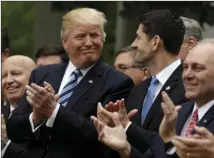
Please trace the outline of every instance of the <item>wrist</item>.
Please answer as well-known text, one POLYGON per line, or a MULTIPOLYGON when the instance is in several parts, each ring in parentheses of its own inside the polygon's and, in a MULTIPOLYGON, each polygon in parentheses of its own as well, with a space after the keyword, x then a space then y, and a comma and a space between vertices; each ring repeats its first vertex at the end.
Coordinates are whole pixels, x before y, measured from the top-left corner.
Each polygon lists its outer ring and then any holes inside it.
POLYGON ((45 119, 44 115, 40 114, 35 111, 33 111, 32 116, 32 120, 34 125, 38 125, 39 124, 45 119))
POLYGON ((126 141, 126 145, 124 149, 120 150, 119 153, 121 157, 122 158, 129 158, 131 154, 131 147, 129 143, 127 142, 129 141, 126 141))
POLYGON ((123 127, 125 128, 132 122, 128 120, 123 122, 123 127))

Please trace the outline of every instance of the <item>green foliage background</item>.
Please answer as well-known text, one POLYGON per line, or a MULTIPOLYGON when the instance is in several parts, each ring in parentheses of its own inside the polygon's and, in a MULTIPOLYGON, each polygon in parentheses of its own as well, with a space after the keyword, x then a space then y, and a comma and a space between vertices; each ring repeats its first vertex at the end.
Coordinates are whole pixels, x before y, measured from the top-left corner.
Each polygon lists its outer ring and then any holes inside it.
MULTIPOLYGON (((1 3, 2 9, 2 27, 7 27, 9 34, 11 51, 11 55, 16 54, 21 54, 33 57, 34 53, 34 30, 36 14, 35 15, 36 7, 36 3, 42 3, 40 2, 17 2, 2 1, 1 3)), ((137 15, 156 9, 170 9, 176 12, 180 15, 185 16, 196 19, 202 24, 206 22, 211 25, 214 23, 214 2, 208 2, 204 1, 198 2, 190 1, 192 2, 166 2, 134 1, 127 1, 123 3, 124 7, 120 14, 123 18, 130 19, 134 19, 137 15)), ((105 30, 107 34, 107 37, 104 45, 102 57, 105 62, 112 64, 114 57, 115 38, 117 1, 55 1, 54 2, 50 2, 52 6, 52 12, 63 11, 68 11, 74 8, 81 7, 91 7, 99 10, 105 13, 106 17, 108 20, 105 30)))
POLYGON ((33 53, 34 41, 33 32, 34 34, 35 11, 35 2, 7 2, 3 1, 5 2, 1 2, 2 10, 2 15, 1 13, 2 19, 2 26, 0 27, 5 27, 8 29, 10 41, 11 55, 18 54, 26 55, 32 57, 33 53))

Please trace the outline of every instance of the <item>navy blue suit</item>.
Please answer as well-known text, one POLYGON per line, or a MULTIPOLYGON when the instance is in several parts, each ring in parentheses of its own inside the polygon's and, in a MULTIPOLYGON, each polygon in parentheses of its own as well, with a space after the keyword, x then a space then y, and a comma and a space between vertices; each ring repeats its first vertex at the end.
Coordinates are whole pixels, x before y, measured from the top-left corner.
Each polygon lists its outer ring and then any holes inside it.
MULTIPOLYGON (((181 135, 181 131, 182 131, 184 124, 185 126, 186 121, 191 114, 193 110, 194 106, 194 103, 192 102, 188 102, 184 104, 183 103, 181 110, 179 111, 177 123, 176 128, 176 133, 177 135, 181 135)), ((214 104, 205 114, 202 118, 197 124, 197 126, 201 127, 205 127, 206 128, 211 132, 214 134, 214 104)), ((175 154, 171 156, 167 156, 170 158, 176 158, 178 157, 176 153, 175 154)), ((171 145, 167 145, 167 149, 170 148, 172 148, 172 143, 171 145)), ((196 133, 195 132, 193 129, 192 134, 196 133)))
MULTIPOLYGON (((104 64, 99 60, 89 71, 84 77, 75 89, 66 106, 67 107, 60 106, 53 128, 47 128, 45 123, 41 126, 39 130, 34 133, 32 132, 29 120, 29 116, 32 111, 31 105, 27 101, 25 96, 22 101, 21 101, 11 117, 8 121, 7 126, 8 135, 11 140, 15 142, 28 142, 29 152, 35 153, 30 157, 43 157, 56 158, 61 157, 65 158, 98 157, 103 157, 102 145, 97 141, 97 133, 92 121, 90 120, 90 116, 95 115, 96 117, 97 107, 97 103, 100 102, 105 105, 111 101, 115 101, 122 98, 126 98, 130 90, 133 86, 132 80, 127 76, 104 64)), ((54 65, 50 65, 38 68, 33 71, 30 78, 30 83, 35 83, 42 86, 44 81, 49 82, 57 93, 67 65, 67 64, 54 65)))

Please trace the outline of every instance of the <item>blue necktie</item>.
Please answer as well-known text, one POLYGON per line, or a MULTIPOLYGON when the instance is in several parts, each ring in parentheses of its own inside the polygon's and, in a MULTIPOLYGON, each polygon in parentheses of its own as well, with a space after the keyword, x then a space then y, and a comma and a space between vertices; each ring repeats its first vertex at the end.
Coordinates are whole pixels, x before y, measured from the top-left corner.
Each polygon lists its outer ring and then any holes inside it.
POLYGON ((147 92, 144 103, 142 110, 141 117, 141 125, 143 126, 144 123, 147 115, 153 103, 154 96, 156 89, 157 86, 159 82, 157 78, 156 77, 152 77, 152 80, 151 81, 148 89, 147 92))
POLYGON ((80 70, 77 69, 71 73, 71 78, 69 82, 65 85, 60 95, 60 97, 58 101, 59 104, 65 106, 66 106, 66 105, 68 101, 68 100, 72 94, 74 89, 78 84, 78 76, 79 78, 82 74, 80 70))

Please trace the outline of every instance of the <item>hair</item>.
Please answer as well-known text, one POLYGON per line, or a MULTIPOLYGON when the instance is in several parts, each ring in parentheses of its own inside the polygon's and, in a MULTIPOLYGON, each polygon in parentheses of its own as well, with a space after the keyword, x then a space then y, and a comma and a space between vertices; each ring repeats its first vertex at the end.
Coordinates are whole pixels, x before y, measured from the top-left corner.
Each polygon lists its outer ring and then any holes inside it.
POLYGON ((1 31, 1 52, 5 52, 3 51, 7 48, 9 48, 9 39, 8 32, 6 28, 2 28, 1 31))
POLYGON ((66 40, 69 34, 70 28, 77 24, 84 24, 99 25, 101 30, 101 33, 103 37, 103 41, 105 41, 106 34, 104 31, 104 26, 107 21, 105 17, 105 14, 95 9, 89 8, 76 8, 78 9, 74 9, 65 14, 62 19, 61 35, 61 39, 63 36, 66 40))
POLYGON ((44 56, 59 56, 61 58, 62 62, 67 62, 69 59, 67 54, 63 47, 58 45, 45 45, 47 46, 42 46, 42 47, 38 49, 35 55, 36 59, 37 59, 44 56))
POLYGON ((121 54, 126 53, 127 53, 132 57, 133 61, 133 66, 135 66, 141 68, 145 67, 145 65, 140 63, 137 63, 135 60, 135 55, 137 51, 135 48, 130 45, 127 46, 121 49, 117 52, 116 53, 115 57, 116 57, 121 54))
POLYGON ((214 47, 214 38, 207 38, 203 39, 197 43, 197 45, 204 44, 212 44, 214 47))
POLYGON ((140 22, 143 26, 143 32, 146 33, 149 40, 153 38, 156 35, 158 35, 163 41, 164 46, 165 50, 174 55, 178 55, 181 45, 182 45, 185 31, 185 28, 182 19, 174 13, 173 13, 168 10, 155 10, 142 15, 139 18, 140 22))
POLYGON ((203 39, 203 35, 201 26, 200 25, 196 20, 189 18, 185 17, 181 17, 181 18, 183 21, 185 28, 185 30, 184 41, 188 39, 188 37, 193 36, 196 40, 197 42, 203 39))

